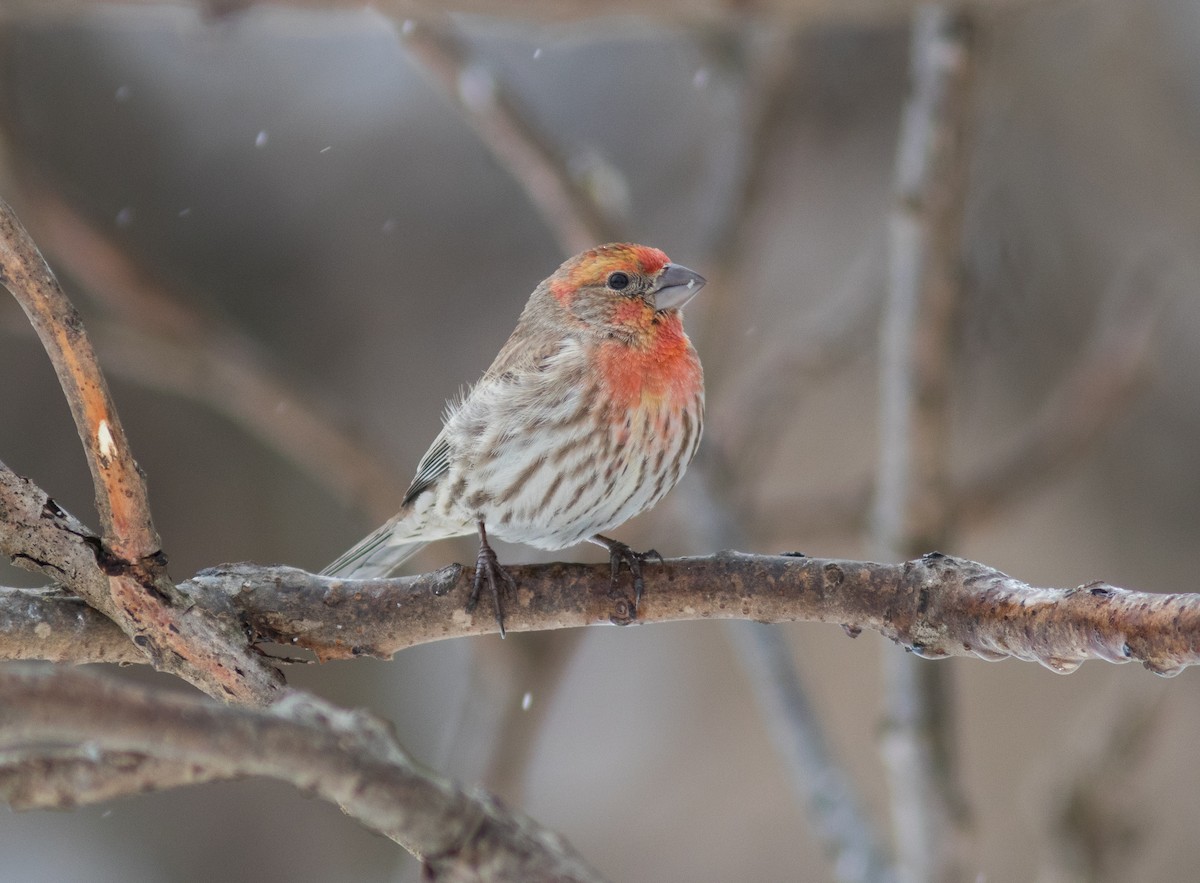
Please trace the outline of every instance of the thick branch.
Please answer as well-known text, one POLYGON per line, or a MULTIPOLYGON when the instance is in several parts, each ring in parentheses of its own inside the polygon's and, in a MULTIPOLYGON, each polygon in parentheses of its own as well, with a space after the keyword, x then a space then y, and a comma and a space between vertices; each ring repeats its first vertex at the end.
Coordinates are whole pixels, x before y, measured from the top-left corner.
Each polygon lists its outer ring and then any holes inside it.
POLYGON ((0 642, 41 645, 46 653, 0 653, 0 658, 41 658, 62 661, 152 662, 157 668, 177 674, 212 695, 227 701, 267 702, 282 683, 282 677, 251 649, 241 622, 233 617, 218 618, 167 583, 168 594, 152 594, 109 554, 98 536, 59 506, 31 481, 14 474, 0 461, 0 552, 17 565, 41 572, 70 589, 78 598, 57 590, 3 590, 0 617, 0 642), (134 588, 110 597, 109 579, 128 581, 134 588), (57 601, 34 621, 26 617, 52 596, 57 601))
MULTIPOLYGON (((934 553, 909 562, 893 564, 723 552, 709 557, 672 559, 649 572, 647 593, 638 608, 639 623, 708 619, 745 619, 763 622, 812 621, 843 624, 851 631, 871 629, 925 657, 972 656, 993 660, 1009 657, 1039 662, 1057 672, 1071 672, 1084 660, 1139 661, 1155 673, 1171 675, 1200 662, 1200 594, 1150 594, 1097 583, 1075 588, 1036 588, 979 563, 934 553)), ((205 570, 178 588, 201 609, 242 620, 255 639, 306 648, 324 660, 367 655, 386 658, 407 647, 450 638, 496 632, 490 611, 464 612, 474 571, 458 565, 420 576, 361 581, 330 579, 292 568, 240 564, 205 570)), ((530 631, 629 621, 631 596, 611 592, 608 564, 551 564, 508 567, 520 587, 506 608, 506 629, 530 631)), ((53 592, 13 594, 0 591, 1 621, 10 622, 0 658, 39 658, 39 624, 60 621, 77 602, 53 592)), ((81 651, 74 662, 128 661, 81 651)))
POLYGON ((31 659, 67 663, 105 662, 127 664, 149 662, 144 652, 134 645, 115 623, 80 598, 61 588, 0 588, 0 660, 31 659))
MULTIPOLYGON (((192 696, 154 692, 76 671, 36 669, 17 665, 0 671, 0 794, 19 808, 52 805, 65 775, 86 776, 84 754, 78 751, 63 759, 64 769, 55 768, 63 746, 85 746, 94 756, 93 773, 107 784, 108 794, 173 787, 187 781, 260 775, 281 780, 339 805, 347 814, 398 843, 424 861, 431 879, 456 880, 596 881, 600 879, 561 838, 528 818, 505 809, 486 793, 471 793, 417 765, 402 751, 388 724, 364 712, 347 712, 314 697, 292 692, 268 711, 217 705, 192 696), (126 774, 108 777, 105 767, 120 760, 126 774)), ((84 789, 82 797, 101 797, 101 788, 84 789)))
MULTIPOLYGON (((640 622, 733 617, 761 621, 821 621, 874 630, 926 656, 962 655, 1037 660, 1057 671, 1070 671, 1086 658, 1143 662, 1150 670, 1169 675, 1200 660, 1200 595, 1131 592, 1098 584, 1081 589, 1036 589, 979 564, 937 555, 895 565, 725 553, 707 558, 669 560, 654 577, 637 615, 640 622)), ((473 571, 456 565, 428 575, 387 580, 347 581, 319 577, 291 568, 236 565, 202 572, 178 588, 185 613, 177 618, 182 625, 210 621, 228 633, 245 629, 253 639, 306 647, 323 659, 370 655, 385 657, 414 644, 495 630, 491 616, 463 612, 473 571)), ((38 562, 49 575, 83 591, 107 579, 94 555, 98 539, 28 482, 0 468, 0 551, 21 563, 38 562)), ((0 659, 49 658, 88 662, 132 662, 107 623, 83 610, 77 600, 57 591, 3 590, 0 601, 0 659), (69 642, 57 631, 69 622, 69 642)), ((630 621, 631 597, 611 592, 607 565, 552 564, 510 568, 520 588, 507 613, 513 630, 526 631, 630 621)))

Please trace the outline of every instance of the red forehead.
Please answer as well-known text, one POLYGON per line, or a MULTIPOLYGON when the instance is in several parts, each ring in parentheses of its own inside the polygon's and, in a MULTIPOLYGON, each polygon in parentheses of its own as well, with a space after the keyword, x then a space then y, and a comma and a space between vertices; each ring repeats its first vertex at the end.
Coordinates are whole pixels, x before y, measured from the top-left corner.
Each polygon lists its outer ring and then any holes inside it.
POLYGON ((561 299, 576 288, 601 282, 611 273, 618 270, 645 275, 655 275, 669 262, 668 256, 659 249, 637 244, 623 243, 600 246, 582 253, 564 263, 555 274, 551 287, 553 293, 561 299))

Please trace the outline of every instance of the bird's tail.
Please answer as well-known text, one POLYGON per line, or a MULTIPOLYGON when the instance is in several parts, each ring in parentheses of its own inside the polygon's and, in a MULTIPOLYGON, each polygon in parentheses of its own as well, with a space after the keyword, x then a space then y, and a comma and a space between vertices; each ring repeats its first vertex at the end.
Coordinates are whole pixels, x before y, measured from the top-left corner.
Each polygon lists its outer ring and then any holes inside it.
POLYGON ((321 571, 321 575, 360 579, 388 576, 406 560, 426 545, 428 540, 403 542, 395 540, 396 524, 393 519, 375 530, 321 571))

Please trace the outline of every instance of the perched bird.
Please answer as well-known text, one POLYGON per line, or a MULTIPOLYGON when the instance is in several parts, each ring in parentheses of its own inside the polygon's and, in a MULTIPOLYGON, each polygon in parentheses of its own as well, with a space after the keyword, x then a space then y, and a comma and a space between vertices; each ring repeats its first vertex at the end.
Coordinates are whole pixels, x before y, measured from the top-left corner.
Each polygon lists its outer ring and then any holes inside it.
POLYGON ((615 579, 622 561, 631 568, 637 601, 642 591, 641 563, 656 552, 639 553, 601 534, 651 507, 677 483, 699 447, 704 406, 703 374, 699 359, 683 329, 681 310, 706 282, 698 273, 674 263, 659 249, 633 244, 608 244, 568 259, 533 291, 510 338, 478 383, 458 402, 447 405, 443 429, 421 460, 397 514, 326 568, 325 575, 358 578, 385 576, 427 542, 477 532, 481 541, 469 609, 474 609, 484 580, 489 584, 503 635, 499 583, 514 583, 498 564, 487 535, 544 549, 560 549, 588 539, 608 549, 615 579))

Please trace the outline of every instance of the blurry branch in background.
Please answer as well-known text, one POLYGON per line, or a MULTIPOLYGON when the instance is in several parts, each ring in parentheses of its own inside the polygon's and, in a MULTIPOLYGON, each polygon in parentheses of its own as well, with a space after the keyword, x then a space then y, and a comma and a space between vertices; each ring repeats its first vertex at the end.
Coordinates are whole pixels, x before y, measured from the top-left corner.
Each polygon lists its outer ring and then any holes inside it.
POLYGON ((973 475, 954 484, 948 496, 948 520, 959 526, 974 526, 998 512, 1026 499, 1052 476, 1064 472, 1110 430, 1117 417, 1128 409, 1146 379, 1156 329, 1171 298, 1158 277, 1158 265, 1151 259, 1132 263, 1125 272, 1119 273, 1101 306, 1094 328, 1069 373, 1051 394, 1005 455, 984 462, 973 475))
POLYGON ((820 717, 799 677, 786 632, 775 626, 744 622, 730 624, 728 635, 738 655, 746 677, 756 696, 770 735, 790 774, 790 782, 805 808, 814 838, 827 858, 834 879, 848 883, 893 883, 896 875, 874 824, 865 810, 852 780, 841 766, 826 737, 820 717))
POLYGON ((749 239, 750 221, 766 186, 767 161, 780 125, 786 100, 793 95, 801 58, 798 30, 776 26, 769 29, 760 39, 753 28, 746 27, 710 41, 737 58, 742 77, 740 88, 742 100, 738 131, 743 133, 740 154, 728 203, 720 208, 719 220, 711 240, 705 265, 710 284, 705 294, 704 321, 697 335, 697 348, 704 353, 707 376, 724 378, 736 360, 730 357, 737 348, 728 346, 729 328, 737 326, 734 317, 740 306, 741 288, 734 280, 747 276, 746 268, 759 255, 749 239))
MULTIPOLYGON (((972 22, 965 10, 929 4, 914 12, 910 46, 910 94, 902 116, 895 167, 894 204, 889 220, 888 287, 880 338, 879 461, 870 525, 873 553, 891 561, 945 545, 950 539, 948 515, 949 410, 962 292, 961 258, 973 91, 972 22)), ((879 747, 887 776, 898 873, 902 883, 951 883, 965 878, 966 868, 977 864, 965 855, 971 818, 960 783, 956 752, 953 668, 924 666, 917 660, 886 652, 882 656, 884 718, 879 747)))
POLYGON ((358 507, 379 521, 392 515, 403 492, 395 473, 316 410, 307 395, 284 380, 261 345, 238 328, 202 313, 148 275, 136 262, 45 186, 27 183, 35 177, 27 174, 21 196, 40 241, 96 302, 109 310, 116 320, 96 322, 94 335, 105 364, 113 373, 145 387, 193 400, 224 416, 267 447, 280 455, 341 503, 358 507))
POLYGON ((726 376, 717 378, 705 427, 710 445, 718 448, 723 459, 762 464, 787 437, 787 424, 800 418, 799 398, 822 378, 851 365, 871 350, 880 306, 882 251, 875 239, 863 245, 832 298, 813 313, 797 317, 791 327, 781 327, 758 351, 747 354, 740 367, 732 365, 726 376))
MULTIPOLYGON (((876 830, 864 808, 850 776, 841 768, 791 655, 785 632, 764 624, 769 621, 755 615, 758 622, 730 622, 726 632, 746 680, 756 696, 765 727, 783 761, 793 792, 805 811, 815 838, 828 858, 832 875, 842 883, 891 883, 895 877, 876 830)), ((710 449, 697 459, 692 480, 675 492, 668 505, 680 512, 679 522, 686 525, 690 540, 706 548, 737 547, 745 543, 742 508, 732 498, 737 475, 733 461, 723 461, 710 449)))
MULTIPOLYGON (((636 15, 661 25, 704 25, 747 14, 746 0, 659 0, 651 5, 639 0, 372 0, 369 7, 393 18, 417 17, 423 20, 440 20, 448 12, 473 14, 534 23, 585 23, 606 17, 626 17, 636 15)), ((843 22, 864 23, 893 21, 897 15, 917 7, 921 0, 759 0, 752 6, 754 13, 778 22, 816 23, 843 22)), ((186 4, 214 17, 236 13, 257 5, 310 10, 361 8, 363 4, 332 0, 173 0, 173 4, 186 4)), ((67 16, 105 5, 104 0, 0 0, 0 10, 10 17, 43 18, 56 15, 67 16)), ((973 5, 981 9, 1012 9, 1030 5, 1030 0, 973 0, 973 5)), ((119 0, 123 5, 162 6, 165 0, 119 0)))
MULTIPOLYGON (((711 406, 706 422, 707 446, 692 468, 693 479, 666 502, 679 513, 691 541, 706 549, 745 547, 748 500, 743 488, 754 484, 747 467, 764 459, 758 453, 777 439, 780 425, 791 413, 805 380, 848 363, 844 357, 855 338, 869 322, 872 291, 853 272, 824 315, 775 336, 776 345, 746 365, 722 354, 732 354, 728 334, 741 291, 734 283, 757 254, 749 238, 750 224, 763 194, 767 164, 782 119, 785 102, 794 92, 802 54, 799 29, 772 27, 764 36, 746 26, 737 31, 710 33, 710 49, 735 56, 742 74, 741 155, 730 201, 723 208, 706 263, 711 278, 697 344, 704 353, 711 406), (779 401, 780 377, 789 378, 787 401, 779 401)), ((730 622, 727 634, 791 784, 836 879, 845 883, 885 883, 894 879, 886 853, 849 775, 842 769, 802 681, 783 632, 757 624, 730 622)), ((869 255, 855 266, 869 267, 869 255)))
POLYGON ((1043 857, 1034 883, 1115 883, 1131 879, 1132 855, 1158 822, 1144 808, 1130 804, 1129 795, 1136 792, 1155 735, 1159 732, 1166 704, 1164 690, 1109 691, 1109 695, 1090 703, 1081 718, 1066 732, 1029 789, 1032 829, 1041 833, 1043 857))
MULTIPOLYGON (((830 871, 841 883, 889 883, 896 878, 877 832, 848 774, 841 768, 792 657, 785 632, 759 622, 731 622, 726 632, 746 679, 755 694, 765 726, 785 766, 793 792, 805 810, 815 838, 829 860, 830 871)), ((743 507, 733 501, 739 467, 753 461, 744 458, 723 460, 719 451, 714 451, 710 433, 710 445, 693 467, 693 479, 673 495, 668 504, 681 512, 679 521, 687 526, 690 540, 706 548, 737 547, 745 543, 743 507)))
MULTIPOLYGON (((950 475, 944 494, 946 518, 959 534, 979 527, 1053 482, 1110 432, 1118 419, 1126 412, 1145 382, 1154 352, 1154 336, 1171 297, 1156 277, 1153 258, 1135 262, 1115 279, 1111 290, 1104 298, 1088 338, 1073 363, 1004 452, 950 475)), ((751 513, 756 530, 770 537, 773 526, 788 525, 789 533, 806 534, 849 532, 865 526, 873 493, 873 484, 867 483, 816 499, 775 501, 751 513)), ((713 419, 724 418, 720 410, 713 419)))
POLYGON ((404 45, 427 75, 439 84, 477 134, 481 142, 522 187, 566 256, 617 238, 614 225, 599 201, 572 176, 568 160, 559 146, 540 136, 528 113, 521 109, 515 96, 484 64, 473 60, 465 40, 456 34, 454 23, 446 19, 437 25, 407 20, 398 28, 404 45))
POLYGON ((0 670, 0 796, 17 808, 63 808, 196 782, 255 776, 274 778, 334 803, 362 824, 405 847, 422 861, 428 878, 461 881, 527 880, 600 881, 562 838, 525 816, 507 809, 484 792, 471 792, 418 766, 399 746, 389 724, 362 711, 349 712, 311 696, 291 692, 267 709, 221 706, 193 696, 148 690, 79 671, 12 666, 0 670))
POLYGON ((82 441, 94 483, 103 536, 74 533, 79 525, 32 484, 23 483, 0 463, 5 505, 1 505, 0 546, 10 558, 56 573, 59 541, 71 536, 89 543, 95 563, 93 578, 75 580, 70 587, 117 624, 158 669, 177 675, 218 699, 262 704, 270 700, 282 684, 282 676, 249 648, 238 625, 194 613, 183 603, 167 573, 159 539, 152 522, 144 479, 135 463, 82 321, 11 208, 0 200, 0 279, 28 315, 56 372, 82 441))
MULTIPOLYGON (((679 522, 686 525, 690 540, 702 548, 737 548, 746 545, 751 502, 744 490, 757 476, 750 474, 749 466, 764 461, 756 452, 779 439, 763 437, 776 432, 782 413, 792 414, 806 381, 849 363, 847 346, 868 327, 874 293, 852 273, 853 280, 823 316, 804 325, 802 331, 782 335, 790 344, 772 347, 734 376, 734 385, 743 392, 717 396, 718 403, 708 418, 707 444, 692 468, 693 478, 663 504, 680 512, 679 522), (778 393, 780 377, 787 377, 790 395, 778 393), (777 390, 772 402, 764 390, 777 390)), ((885 850, 850 778, 831 749, 819 717, 792 658, 785 632, 756 623, 731 622, 727 634, 748 682, 756 696, 767 729, 785 765, 793 791, 806 812, 814 836, 829 859, 830 872, 842 883, 884 883, 895 879, 885 850)), ((858 265, 868 266, 866 254, 858 265)))

